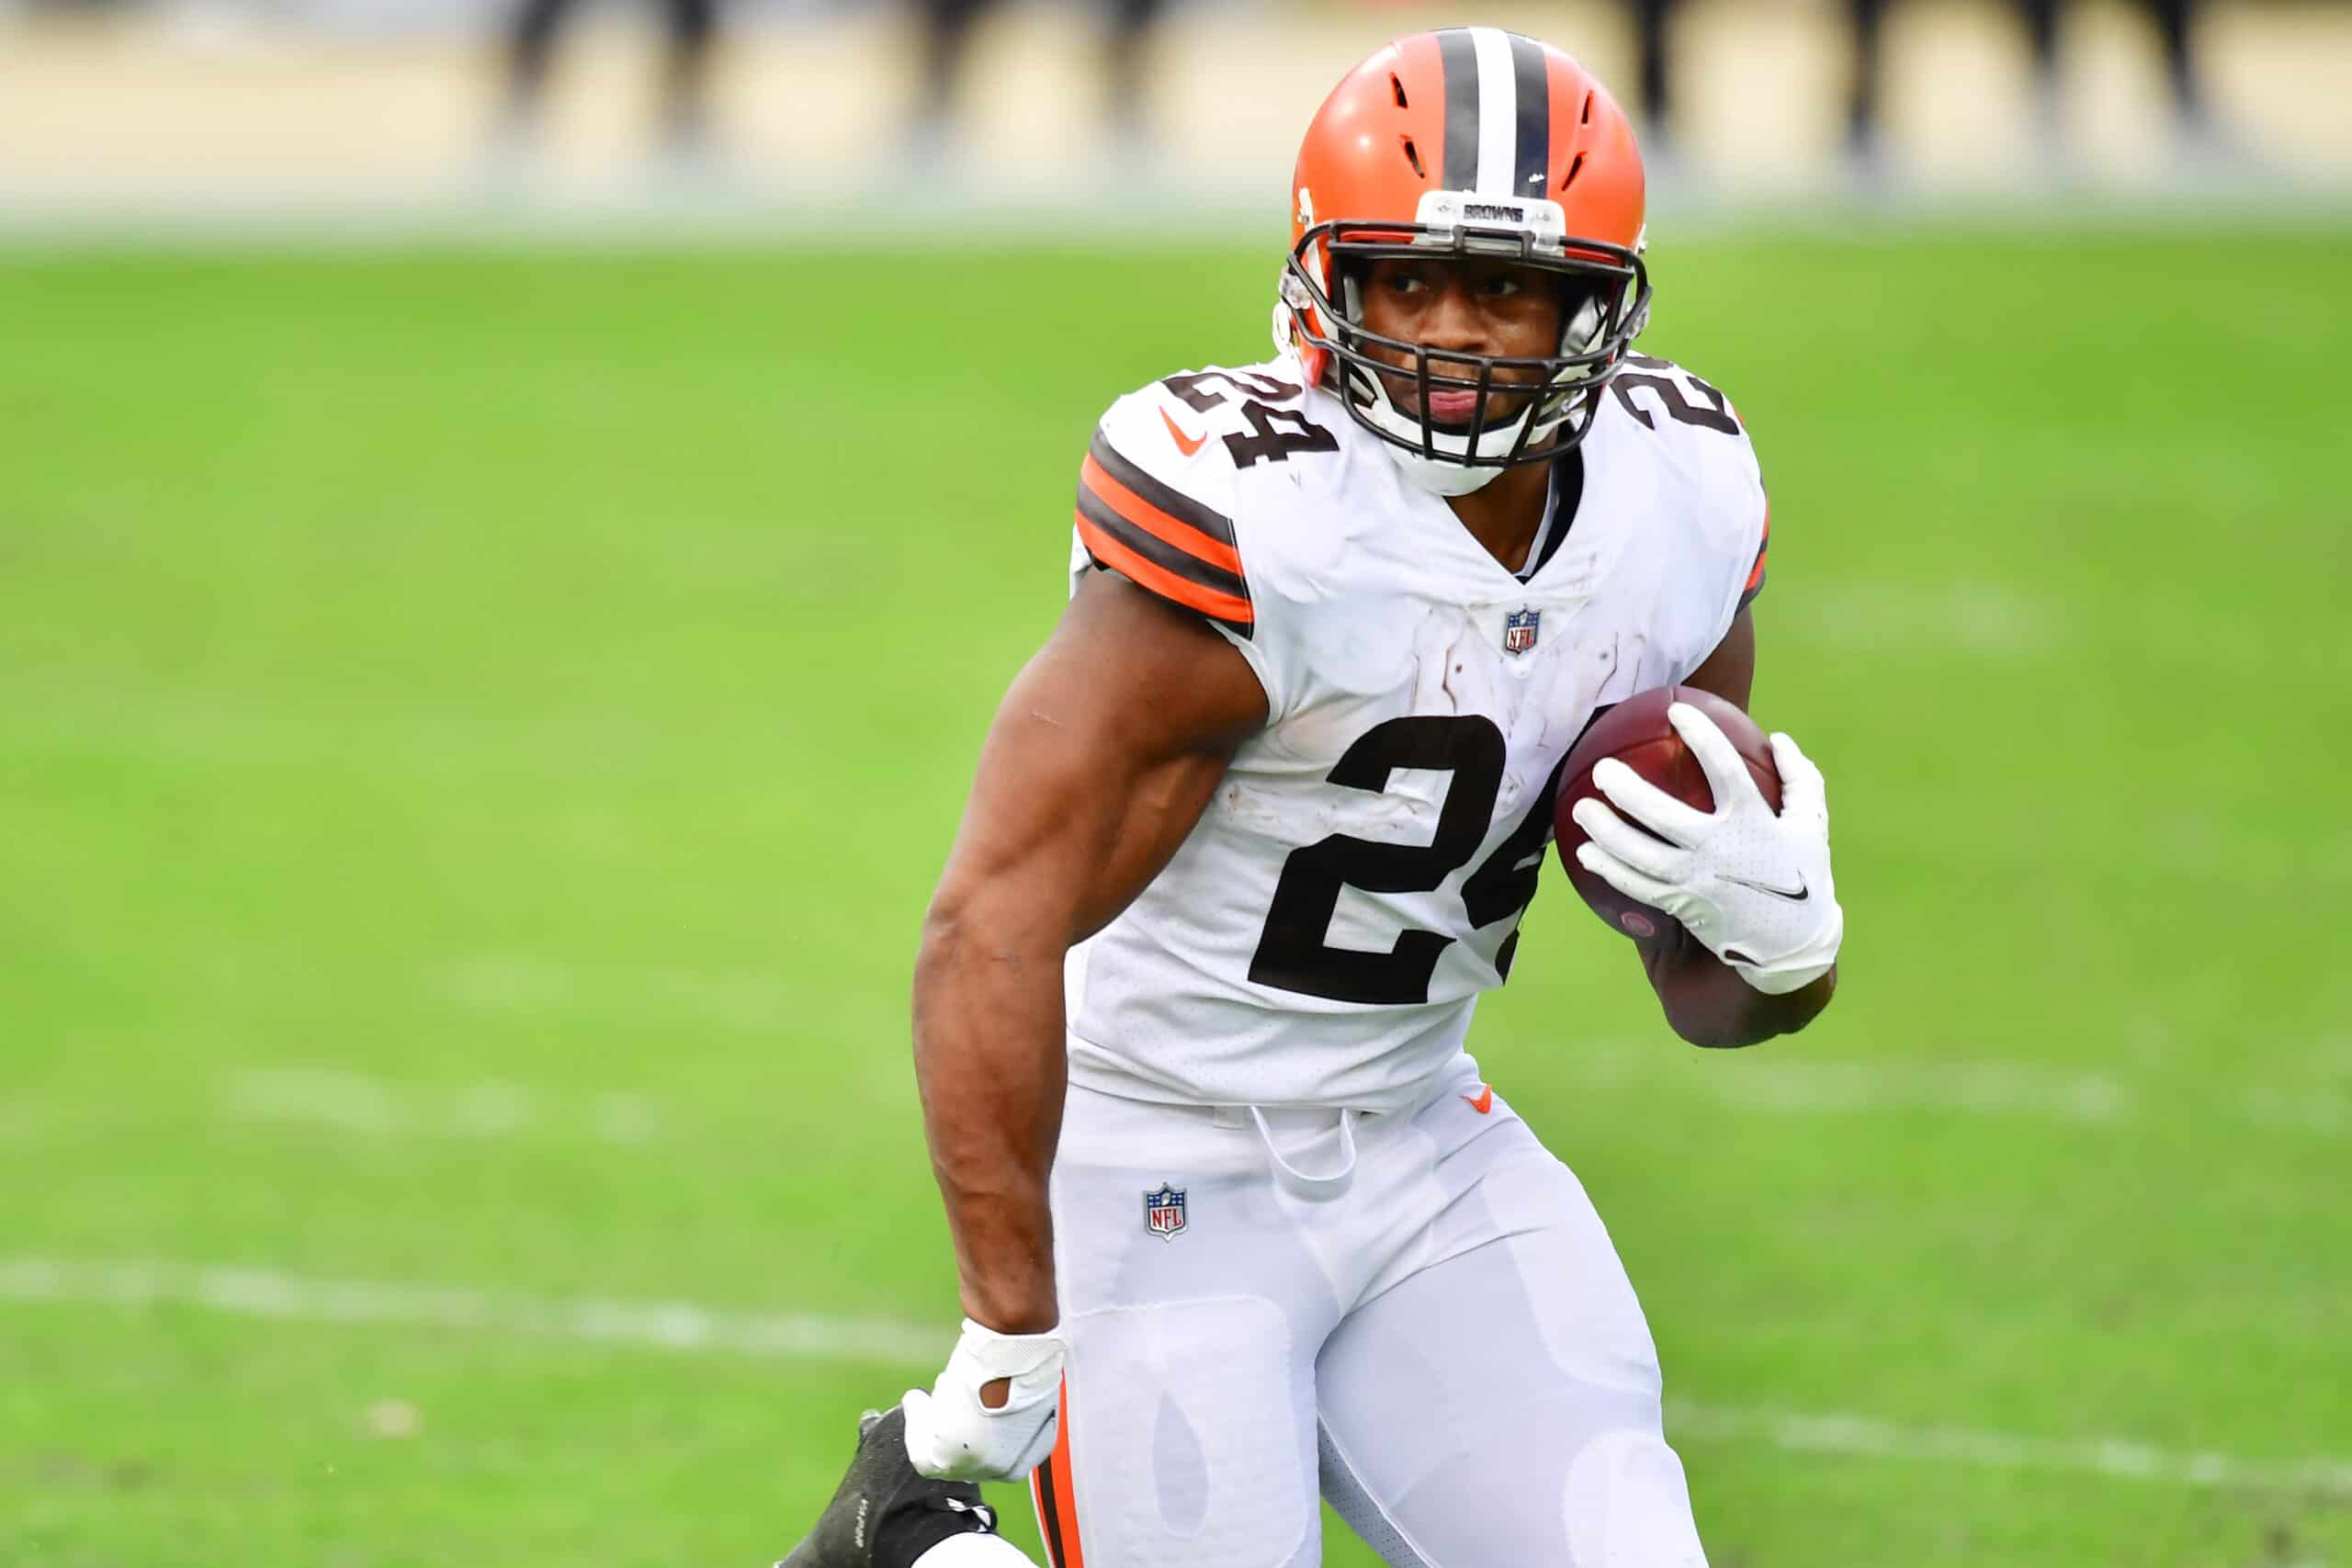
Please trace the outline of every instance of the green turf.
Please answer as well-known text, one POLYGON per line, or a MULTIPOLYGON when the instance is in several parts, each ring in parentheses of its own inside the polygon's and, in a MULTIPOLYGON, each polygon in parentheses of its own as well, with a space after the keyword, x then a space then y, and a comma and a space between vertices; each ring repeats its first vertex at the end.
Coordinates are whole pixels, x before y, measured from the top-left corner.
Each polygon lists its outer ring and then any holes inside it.
MULTIPOLYGON (((877 253, 7 258, 0 286, 0 1258, 162 1258, 351 1278, 953 1323, 953 1281, 915 1118, 902 1017, 913 935, 995 694, 1057 613, 1074 464, 1101 406, 1154 374, 1261 353, 1272 258, 1233 251, 910 260, 877 253), (239 1115, 260 1071, 365 1074, 398 1113, 372 1134, 239 1115), (530 1097, 505 1135, 465 1131, 496 1085, 530 1097), (651 1122, 634 1145, 593 1135, 615 1094, 651 1122)), ((1657 348, 1724 386, 1756 431, 1776 505, 1758 710, 1803 737, 1829 776, 1851 939, 1838 1007, 1814 1032, 1740 1057, 1696 1055, 1668 1040, 1627 954, 1555 884, 1475 1039, 1492 1076, 1586 1179, 1643 1292, 1676 1394, 1707 1409, 1826 1411, 2057 1441, 2111 1437, 2261 1461, 2352 1461, 2352 964, 2347 524, 2340 438, 2347 236, 1947 233, 1659 244, 1657 348)), ((849 1415, 932 1369, 560 1342, 515 1334, 0 1300, 0 1561, 16 1565, 752 1564, 786 1546, 838 1478, 849 1415), (421 1413, 413 1437, 371 1437, 368 1412, 395 1399, 421 1413)), ((1717 1566, 2352 1564, 2352 1496, 1790 1449, 1696 1431, 1681 1442, 1717 1566)))

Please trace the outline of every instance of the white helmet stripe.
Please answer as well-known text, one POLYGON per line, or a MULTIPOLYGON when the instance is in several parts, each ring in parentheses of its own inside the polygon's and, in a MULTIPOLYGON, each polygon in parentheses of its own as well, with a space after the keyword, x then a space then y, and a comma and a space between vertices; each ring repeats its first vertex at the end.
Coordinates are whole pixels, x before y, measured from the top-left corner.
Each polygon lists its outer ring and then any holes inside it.
POLYGON ((1475 188, 1479 194, 1510 198, 1522 194, 1515 188, 1518 137, 1518 91, 1510 35, 1490 26, 1468 28, 1475 49, 1479 111, 1475 188))

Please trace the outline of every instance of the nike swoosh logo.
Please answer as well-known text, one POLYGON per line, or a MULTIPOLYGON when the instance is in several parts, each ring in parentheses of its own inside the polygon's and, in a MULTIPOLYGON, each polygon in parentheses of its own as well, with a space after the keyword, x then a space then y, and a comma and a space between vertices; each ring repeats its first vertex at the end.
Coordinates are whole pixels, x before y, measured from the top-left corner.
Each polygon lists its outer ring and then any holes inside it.
POLYGON ((1767 884, 1741 878, 1725 876, 1724 881, 1792 902, 1804 902, 1811 897, 1809 887, 1801 881, 1793 891, 1767 884))
POLYGON ((1163 422, 1175 444, 1182 454, 1187 457, 1194 455, 1204 443, 1206 436, 1193 437, 1186 435, 1165 409, 1160 411, 1163 422))
POLYGON ((1482 1084, 1480 1093, 1474 1097, 1466 1094, 1459 1097, 1481 1116, 1489 1114, 1493 1107, 1493 1091, 1490 1085, 1482 1084))

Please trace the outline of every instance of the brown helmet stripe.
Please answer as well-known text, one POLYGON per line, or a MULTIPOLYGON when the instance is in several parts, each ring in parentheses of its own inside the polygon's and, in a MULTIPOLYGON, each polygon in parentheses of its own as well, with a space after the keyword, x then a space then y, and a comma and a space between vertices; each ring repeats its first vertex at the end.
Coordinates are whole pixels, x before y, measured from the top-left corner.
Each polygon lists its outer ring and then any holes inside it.
POLYGON ((1445 111, 1442 158, 1442 187, 1454 190, 1475 190, 1478 165, 1480 111, 1479 75, 1473 36, 1467 28, 1439 29, 1435 35, 1440 49, 1445 111))
POLYGON ((1509 35, 1517 109, 1515 177, 1511 196, 1523 199, 1548 197, 1551 134, 1549 73, 1543 47, 1532 39, 1514 33, 1509 35))

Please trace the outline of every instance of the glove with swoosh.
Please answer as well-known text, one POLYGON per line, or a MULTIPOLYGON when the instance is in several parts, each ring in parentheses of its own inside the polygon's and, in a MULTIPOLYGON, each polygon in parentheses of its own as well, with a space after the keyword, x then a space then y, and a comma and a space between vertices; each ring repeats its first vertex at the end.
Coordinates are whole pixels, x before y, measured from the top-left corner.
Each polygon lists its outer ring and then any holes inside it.
POLYGON ((1843 918, 1831 874, 1826 790, 1821 773, 1785 733, 1769 738, 1781 784, 1781 807, 1776 814, 1765 800, 1736 750, 1712 720, 1692 705, 1674 704, 1668 719, 1704 771, 1716 807, 1702 812, 1653 784, 1615 758, 1594 768, 1592 781, 1608 801, 1588 797, 1572 807, 1571 818, 1590 838, 1576 851, 1580 864, 1624 894, 1673 916, 1700 942, 1758 992, 1777 996, 1798 990, 1832 968, 1842 939, 1843 918))
POLYGON ((908 1455, 917 1470, 930 1478, 957 1481, 1016 1481, 1027 1475, 1052 1450, 1057 1432, 1058 1399, 1067 1343, 1057 1335, 1001 1335, 966 1317, 958 1342, 932 1392, 910 1391, 903 1396, 908 1455), (1009 1393, 1001 1407, 989 1407, 980 1398, 983 1386, 998 1379, 1009 1380, 1009 1393))

